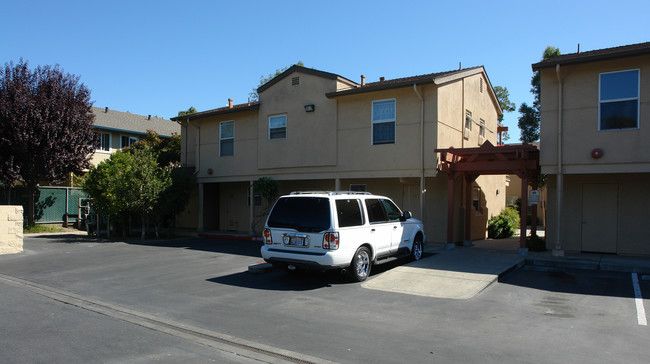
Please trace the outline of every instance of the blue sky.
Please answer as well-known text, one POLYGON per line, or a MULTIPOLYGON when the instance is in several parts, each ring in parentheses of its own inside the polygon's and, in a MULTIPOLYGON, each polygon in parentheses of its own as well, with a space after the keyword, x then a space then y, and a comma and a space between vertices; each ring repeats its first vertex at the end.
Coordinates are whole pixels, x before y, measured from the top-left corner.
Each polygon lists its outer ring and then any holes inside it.
MULTIPOLYGON (((0 24, 0 62, 18 61, 22 56, 31 66, 60 64, 65 72, 76 74, 91 89, 94 106, 169 118, 193 105, 199 111, 225 106, 229 97, 236 103, 246 102, 250 91, 258 85, 260 77, 300 61, 306 66, 338 74, 357 82, 363 73, 371 83, 383 76, 389 79, 457 69, 460 61, 463 67, 484 66, 493 85, 507 86, 512 101, 519 106, 522 102, 533 103, 530 92, 531 64, 539 61, 545 46, 552 45, 567 53, 591 50, 650 41, 650 2, 646 0, 630 1, 468 1, 281 1, 137 1, 38 1, 22 0, 2 4, 3 20, 0 24)), ((517 111, 505 115, 505 125, 510 128, 511 142, 518 142, 517 111)))

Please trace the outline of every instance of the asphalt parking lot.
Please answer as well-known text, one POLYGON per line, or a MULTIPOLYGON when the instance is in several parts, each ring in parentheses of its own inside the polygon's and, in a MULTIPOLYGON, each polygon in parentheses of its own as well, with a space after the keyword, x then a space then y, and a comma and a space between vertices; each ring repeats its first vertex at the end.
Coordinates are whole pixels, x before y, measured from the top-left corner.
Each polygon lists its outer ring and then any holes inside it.
MULTIPOLYGON (((412 295, 364 288, 362 284, 350 283, 334 272, 293 274, 273 270, 259 274, 249 274, 247 267, 260 262, 259 242, 211 239, 179 239, 168 241, 95 241, 83 236, 25 237, 25 253, 0 256, 0 318, 1 362, 328 362, 354 363, 509 362, 612 362, 645 363, 650 355, 648 326, 640 325, 631 274, 580 270, 540 270, 523 267, 505 276, 472 298, 459 300, 412 295)), ((401 261, 374 268, 370 281, 403 265, 401 261)), ((650 281, 639 276, 639 289, 647 308, 650 281)))

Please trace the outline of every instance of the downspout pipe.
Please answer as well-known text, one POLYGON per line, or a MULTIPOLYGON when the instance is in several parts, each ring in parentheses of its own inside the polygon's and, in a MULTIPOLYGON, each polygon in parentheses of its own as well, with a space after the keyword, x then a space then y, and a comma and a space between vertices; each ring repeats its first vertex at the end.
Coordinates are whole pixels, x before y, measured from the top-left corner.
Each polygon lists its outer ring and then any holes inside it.
POLYGON ((563 192, 563 171, 562 162, 563 158, 562 151, 562 133, 563 129, 562 118, 562 108, 563 110, 562 95, 563 89, 560 69, 560 65, 556 64, 556 74, 558 82, 558 100, 557 147, 557 196, 556 205, 557 210, 556 217, 556 239, 554 247, 551 255, 560 257, 564 256, 564 251, 561 244, 561 230, 562 214, 563 192))
POLYGON ((420 219, 424 220, 424 203, 425 201, 424 194, 426 191, 425 175, 424 152, 424 144, 425 140, 424 131, 424 100, 422 96, 417 89, 415 82, 413 86, 414 91, 420 100, 421 105, 420 116, 420 215, 420 219))

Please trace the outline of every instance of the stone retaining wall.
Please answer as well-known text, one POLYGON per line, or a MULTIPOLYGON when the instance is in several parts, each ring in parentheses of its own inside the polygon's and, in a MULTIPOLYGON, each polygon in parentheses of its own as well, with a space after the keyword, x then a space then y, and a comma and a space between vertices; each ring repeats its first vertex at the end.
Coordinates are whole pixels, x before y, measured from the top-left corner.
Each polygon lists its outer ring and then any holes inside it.
POLYGON ((23 251, 23 207, 21 206, 4 205, 0 207, 0 254, 19 253, 23 251))

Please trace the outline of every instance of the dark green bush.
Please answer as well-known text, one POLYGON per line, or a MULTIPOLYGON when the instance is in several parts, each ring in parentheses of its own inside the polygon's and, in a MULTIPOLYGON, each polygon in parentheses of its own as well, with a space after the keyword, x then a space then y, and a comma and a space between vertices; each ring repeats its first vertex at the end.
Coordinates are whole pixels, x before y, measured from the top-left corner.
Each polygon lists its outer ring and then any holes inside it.
POLYGON ((491 218, 488 223, 488 237, 497 239, 506 238, 514 235, 514 233, 519 226, 519 215, 516 209, 511 207, 506 207, 500 214, 491 218))

